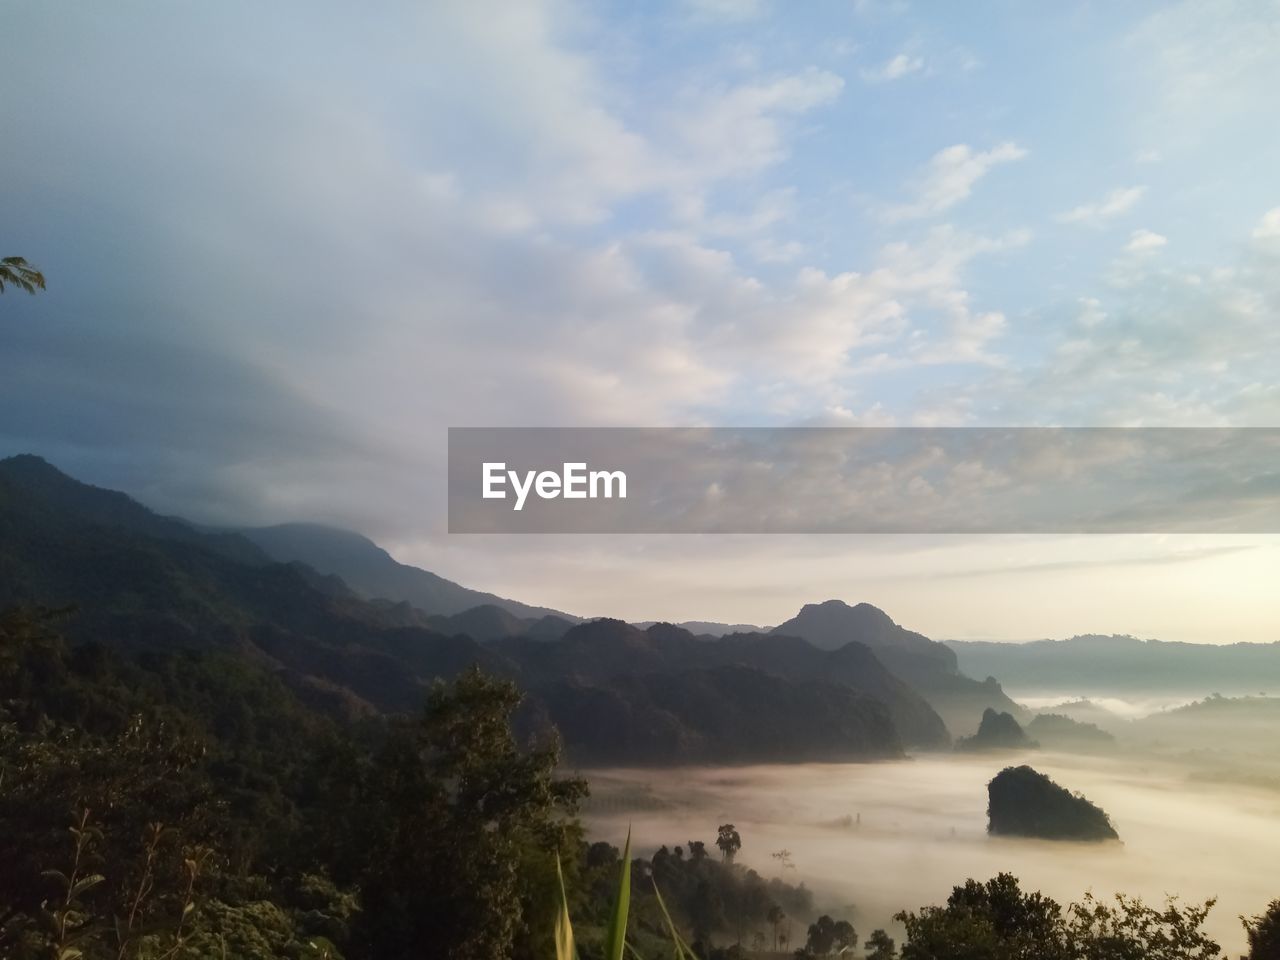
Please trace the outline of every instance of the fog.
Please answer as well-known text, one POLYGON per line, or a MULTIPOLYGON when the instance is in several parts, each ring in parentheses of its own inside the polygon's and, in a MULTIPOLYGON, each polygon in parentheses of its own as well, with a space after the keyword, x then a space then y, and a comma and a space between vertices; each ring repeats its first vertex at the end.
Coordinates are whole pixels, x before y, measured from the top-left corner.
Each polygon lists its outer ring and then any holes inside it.
POLYGON ((1117 720, 1140 719, 1167 710, 1187 705, 1203 699, 1204 693, 1197 692, 1173 695, 1132 696, 1125 698, 1084 693, 1030 692, 1006 687, 1006 692, 1020 704, 1032 712, 1049 713, 1058 707, 1074 704, 1086 700, 1101 710, 1114 715, 1117 720))
POLYGON ((1187 772, 1167 760, 1135 760, 1133 756, 1090 757, 1037 751, 984 756, 930 755, 884 763, 588 771, 593 793, 584 813, 591 838, 621 844, 630 825, 637 854, 700 839, 712 847, 719 823, 734 822, 744 839, 738 861, 766 875, 804 883, 814 890, 817 908, 849 917, 863 938, 875 927, 897 928, 890 918, 896 910, 944 901, 952 886, 970 877, 984 880, 1003 870, 1016 874, 1026 890, 1039 889, 1065 905, 1089 890, 1101 898, 1122 891, 1159 904, 1170 893, 1191 901, 1218 897, 1206 928, 1224 946, 1224 956, 1239 955, 1245 943, 1238 915, 1260 913, 1280 892, 1280 791, 1187 780, 1187 772), (1123 843, 1102 845, 989 838, 986 833, 986 782, 1003 767, 1026 762, 1101 806, 1110 815, 1123 843), (795 868, 785 870, 770 853, 789 849, 795 868))

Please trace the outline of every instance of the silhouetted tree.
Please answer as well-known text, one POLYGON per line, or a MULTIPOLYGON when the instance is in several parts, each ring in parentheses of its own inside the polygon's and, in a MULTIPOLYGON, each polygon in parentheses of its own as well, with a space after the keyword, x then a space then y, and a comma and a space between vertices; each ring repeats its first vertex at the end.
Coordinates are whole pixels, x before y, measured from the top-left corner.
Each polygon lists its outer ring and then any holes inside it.
POLYGON ((848 921, 836 921, 825 913, 809 926, 806 948, 813 955, 827 955, 834 949, 842 949, 856 945, 857 941, 856 931, 848 921))
POLYGON ((892 960, 895 956, 895 941, 882 929, 875 929, 863 946, 868 950, 867 960, 892 960))
POLYGON ((1280 900, 1273 900, 1263 914, 1250 918, 1241 918, 1246 930, 1250 949, 1247 960, 1280 960, 1280 900))
POLYGON ((724 824, 719 827, 716 845, 721 850, 723 861, 732 863, 742 844, 740 835, 733 824, 724 824))
POLYGON ((841 952, 856 947, 858 939, 856 929, 847 920, 841 920, 836 922, 833 929, 834 937, 834 948, 841 952))
MULTIPOLYGON (((461 960, 485 960, 508 956, 527 912, 527 898, 537 895, 536 860, 546 861, 564 842, 564 816, 572 812, 585 789, 581 781, 556 778, 557 749, 521 750, 512 733, 509 721, 521 698, 513 683, 488 677, 473 667, 451 684, 436 687, 417 726, 398 731, 374 765, 361 818, 371 824, 367 871, 360 886, 362 909, 356 940, 362 954, 390 960, 431 955, 461 960)), ((554 860, 542 864, 546 889, 552 887, 554 860)))
POLYGON ((775 952, 779 949, 779 927, 786 918, 786 914, 779 905, 773 904, 767 913, 766 917, 772 928, 773 934, 773 948, 775 952))
POLYGON ((778 862, 781 869, 795 869, 795 865, 792 859, 792 855, 790 850, 785 848, 771 853, 771 857, 778 862))
POLYGON ((1057 903, 1037 892, 1024 895, 1013 875, 1001 874, 984 884, 971 880, 954 889, 945 907, 933 906, 896 915, 908 933, 901 952, 902 960, 1030 960, 1211 960, 1221 952, 1220 947, 1203 933, 1202 925, 1214 901, 1199 905, 1180 905, 1171 898, 1162 909, 1151 908, 1135 898, 1118 895, 1114 906, 1098 901, 1088 894, 1065 913, 1057 903))

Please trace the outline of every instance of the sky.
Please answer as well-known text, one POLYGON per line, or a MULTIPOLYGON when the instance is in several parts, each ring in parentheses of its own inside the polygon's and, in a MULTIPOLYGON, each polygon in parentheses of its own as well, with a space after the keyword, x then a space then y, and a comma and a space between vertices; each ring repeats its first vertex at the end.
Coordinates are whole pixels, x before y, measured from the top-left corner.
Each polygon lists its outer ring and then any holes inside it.
POLYGON ((212 523, 326 522, 366 532, 401 558, 478 588, 583 614, 778 623, 810 599, 868 600, 930 635, 1015 638, 1116 631, 1184 640, 1280 640, 1280 538, 1259 536, 932 537, 450 537, 445 530, 445 439, 448 426, 1280 426, 1280 126, 1272 121, 1280 71, 1280 2, 1096 3, 694 0, 647 4, 458 0, 359 7, 321 2, 84 4, 11 0, 0 42, 0 255, 23 254, 49 277, 47 294, 0 296, 0 453, 37 452, 79 478, 128 491, 153 508, 212 523))

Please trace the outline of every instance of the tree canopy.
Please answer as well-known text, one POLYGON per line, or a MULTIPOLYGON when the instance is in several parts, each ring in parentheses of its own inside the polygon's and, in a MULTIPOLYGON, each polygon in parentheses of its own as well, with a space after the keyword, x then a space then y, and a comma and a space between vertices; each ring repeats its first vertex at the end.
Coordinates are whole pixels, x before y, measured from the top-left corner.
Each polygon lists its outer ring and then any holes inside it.
POLYGON ((46 289, 46 282, 42 273, 26 261, 23 257, 15 256, 0 258, 0 293, 4 292, 6 285, 10 285, 31 294, 46 289))

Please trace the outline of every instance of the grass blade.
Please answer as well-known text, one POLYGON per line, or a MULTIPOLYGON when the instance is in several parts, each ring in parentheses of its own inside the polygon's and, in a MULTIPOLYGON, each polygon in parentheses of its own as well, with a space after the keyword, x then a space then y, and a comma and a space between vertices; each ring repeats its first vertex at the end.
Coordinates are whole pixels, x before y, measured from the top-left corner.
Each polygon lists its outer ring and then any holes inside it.
POLYGON ((554 937, 556 960, 577 960, 577 955, 569 913, 560 859, 557 851, 556 858, 557 878, 559 883, 560 899, 560 908, 555 921, 554 937))
POLYGON ((606 933, 604 960, 623 960, 630 901, 630 879, 631 863, 630 859, 631 833, 629 828, 620 870, 619 881, 612 912, 606 933))
POLYGON ((653 883, 654 892, 669 934, 675 949, 677 960, 696 960, 691 950, 679 934, 665 904, 655 879, 651 878, 653 883))

